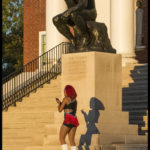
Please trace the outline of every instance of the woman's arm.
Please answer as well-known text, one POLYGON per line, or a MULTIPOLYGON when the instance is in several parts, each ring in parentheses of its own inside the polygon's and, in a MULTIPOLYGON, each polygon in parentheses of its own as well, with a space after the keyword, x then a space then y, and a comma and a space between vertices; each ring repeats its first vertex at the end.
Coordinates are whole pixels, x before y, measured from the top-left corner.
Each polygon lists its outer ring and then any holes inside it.
POLYGON ((64 107, 66 103, 67 105, 68 99, 65 97, 62 102, 59 103, 58 110, 59 112, 63 112, 62 111, 64 107))

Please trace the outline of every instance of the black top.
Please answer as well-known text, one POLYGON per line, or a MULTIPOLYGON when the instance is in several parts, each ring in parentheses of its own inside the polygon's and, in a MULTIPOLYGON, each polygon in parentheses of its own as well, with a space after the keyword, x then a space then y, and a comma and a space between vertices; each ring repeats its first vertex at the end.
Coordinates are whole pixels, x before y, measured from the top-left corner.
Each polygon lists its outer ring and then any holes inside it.
POLYGON ((70 102, 70 103, 65 105, 64 108, 65 109, 72 109, 75 114, 76 112, 77 106, 77 102, 75 98, 74 100, 70 102))

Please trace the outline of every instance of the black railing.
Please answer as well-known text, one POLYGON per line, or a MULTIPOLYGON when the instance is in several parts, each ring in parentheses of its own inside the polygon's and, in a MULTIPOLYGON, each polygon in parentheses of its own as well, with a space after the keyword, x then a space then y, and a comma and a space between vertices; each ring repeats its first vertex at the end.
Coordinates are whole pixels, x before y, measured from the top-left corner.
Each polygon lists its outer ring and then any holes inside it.
POLYGON ((15 106, 17 101, 22 101, 22 98, 25 96, 29 95, 30 92, 34 91, 45 83, 50 82, 50 80, 56 78, 59 73, 60 75, 61 71, 61 58, 62 54, 65 54, 70 52, 71 47, 70 43, 63 42, 40 56, 32 61, 25 65, 21 68, 6 77, 2 80, 3 84, 3 88, 2 86, 3 92, 3 110, 7 110, 9 106, 13 105, 15 106))

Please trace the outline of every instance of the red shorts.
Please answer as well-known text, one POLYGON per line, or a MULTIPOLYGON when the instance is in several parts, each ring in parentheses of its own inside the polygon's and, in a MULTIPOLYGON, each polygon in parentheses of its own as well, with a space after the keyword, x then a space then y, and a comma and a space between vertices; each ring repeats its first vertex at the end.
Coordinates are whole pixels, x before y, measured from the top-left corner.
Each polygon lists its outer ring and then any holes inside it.
POLYGON ((79 126, 79 123, 77 117, 71 114, 67 114, 66 112, 65 117, 65 119, 63 123, 65 125, 69 127, 75 127, 79 126))

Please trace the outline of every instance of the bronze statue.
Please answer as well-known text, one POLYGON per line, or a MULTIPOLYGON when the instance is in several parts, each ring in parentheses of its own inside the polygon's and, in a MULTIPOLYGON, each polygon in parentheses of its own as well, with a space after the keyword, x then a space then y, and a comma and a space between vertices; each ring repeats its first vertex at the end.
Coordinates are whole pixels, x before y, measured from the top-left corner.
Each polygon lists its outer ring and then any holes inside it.
POLYGON ((94 21, 96 20, 97 14, 95 6, 95 0, 65 0, 66 3, 68 8, 64 13, 59 14, 53 18, 53 22, 56 27, 60 33, 64 35, 67 39, 69 39, 73 46, 75 51, 90 51, 94 50, 101 51, 108 51, 114 53, 116 52, 112 47, 108 38, 106 26, 102 23, 98 23, 94 21), (74 29, 74 34, 71 33, 69 26, 70 26, 74 29))

